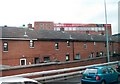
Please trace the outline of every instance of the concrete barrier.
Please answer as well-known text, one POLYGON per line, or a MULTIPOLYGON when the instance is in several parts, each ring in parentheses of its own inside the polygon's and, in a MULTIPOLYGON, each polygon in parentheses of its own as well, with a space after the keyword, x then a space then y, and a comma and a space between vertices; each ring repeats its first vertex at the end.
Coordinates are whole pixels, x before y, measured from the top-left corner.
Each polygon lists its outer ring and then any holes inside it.
MULTIPOLYGON (((43 71, 39 72, 27 73, 23 74, 13 75, 11 76, 22 77, 26 77, 31 78, 38 81, 43 82, 48 81, 52 81, 57 80, 62 78, 63 79, 71 76, 80 75, 82 71, 89 67, 98 66, 112 66, 116 65, 119 61, 115 61, 113 62, 98 64, 91 65, 85 66, 75 67, 71 68, 57 69, 57 70, 43 71)), ((7 75, 6 77, 8 77, 7 75)))

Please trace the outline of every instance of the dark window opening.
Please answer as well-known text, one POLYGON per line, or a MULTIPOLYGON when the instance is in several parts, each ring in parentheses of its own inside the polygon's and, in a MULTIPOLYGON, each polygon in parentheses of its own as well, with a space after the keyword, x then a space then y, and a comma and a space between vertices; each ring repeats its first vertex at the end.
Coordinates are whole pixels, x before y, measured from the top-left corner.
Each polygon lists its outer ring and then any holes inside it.
POLYGON ((36 64, 40 63, 40 61, 39 57, 35 57, 34 60, 35 65, 36 64))
POLYGON ((26 59, 20 59, 20 65, 26 65, 26 59))
POLYGON ((99 52, 96 52, 96 57, 99 57, 99 52))
POLYGON ((50 57, 44 57, 44 62, 50 62, 50 57))
POLYGON ((70 58, 69 54, 66 54, 66 61, 69 61, 70 59, 70 58))

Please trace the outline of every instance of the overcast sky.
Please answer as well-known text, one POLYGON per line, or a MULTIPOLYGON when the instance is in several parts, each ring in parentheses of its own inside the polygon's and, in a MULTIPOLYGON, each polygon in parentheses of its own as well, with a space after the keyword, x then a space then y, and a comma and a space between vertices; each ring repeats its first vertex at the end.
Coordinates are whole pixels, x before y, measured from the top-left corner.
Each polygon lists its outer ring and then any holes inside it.
MULTIPOLYGON (((52 21, 56 23, 84 23, 82 24, 90 23, 101 24, 105 24, 104 0, 0 0, 0 26, 8 25, 9 26, 18 26, 18 27, 23 25, 23 24, 27 25, 29 23, 34 23, 34 21, 52 21)), ((118 33, 118 1, 120 1, 120 0, 106 0, 107 8, 108 23, 111 24, 112 24, 112 33, 114 34, 118 33)))

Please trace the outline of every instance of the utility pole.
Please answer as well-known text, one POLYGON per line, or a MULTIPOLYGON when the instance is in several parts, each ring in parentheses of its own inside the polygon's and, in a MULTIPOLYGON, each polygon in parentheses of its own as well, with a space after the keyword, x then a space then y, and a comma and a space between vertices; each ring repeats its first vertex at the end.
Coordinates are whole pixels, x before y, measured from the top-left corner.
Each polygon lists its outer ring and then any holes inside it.
POLYGON ((109 38, 108 33, 107 20, 107 15, 106 4, 106 0, 104 0, 105 11, 105 15, 106 27, 106 44, 107 56, 107 61, 110 62, 109 49, 109 38))

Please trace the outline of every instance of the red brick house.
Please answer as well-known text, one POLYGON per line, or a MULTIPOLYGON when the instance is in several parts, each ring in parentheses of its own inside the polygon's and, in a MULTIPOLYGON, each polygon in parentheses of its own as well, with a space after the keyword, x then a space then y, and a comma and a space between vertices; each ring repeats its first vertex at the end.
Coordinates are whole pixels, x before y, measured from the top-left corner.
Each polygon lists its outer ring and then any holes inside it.
MULTIPOLYGON (((0 27, 0 33, 1 37, 0 38, 1 52, 0 63, 3 65, 8 65, 13 66, 22 65, 35 64, 44 62, 61 61, 61 62, 78 60, 94 58, 101 56, 105 56, 106 54, 106 36, 102 35, 96 35, 82 34, 66 32, 57 31, 47 30, 35 30, 28 28, 24 28, 6 27, 0 27)), ((118 38, 111 36, 109 36, 109 40, 110 54, 111 55, 114 53, 120 53, 118 50, 118 48, 116 47, 119 43, 119 42, 118 38)))

